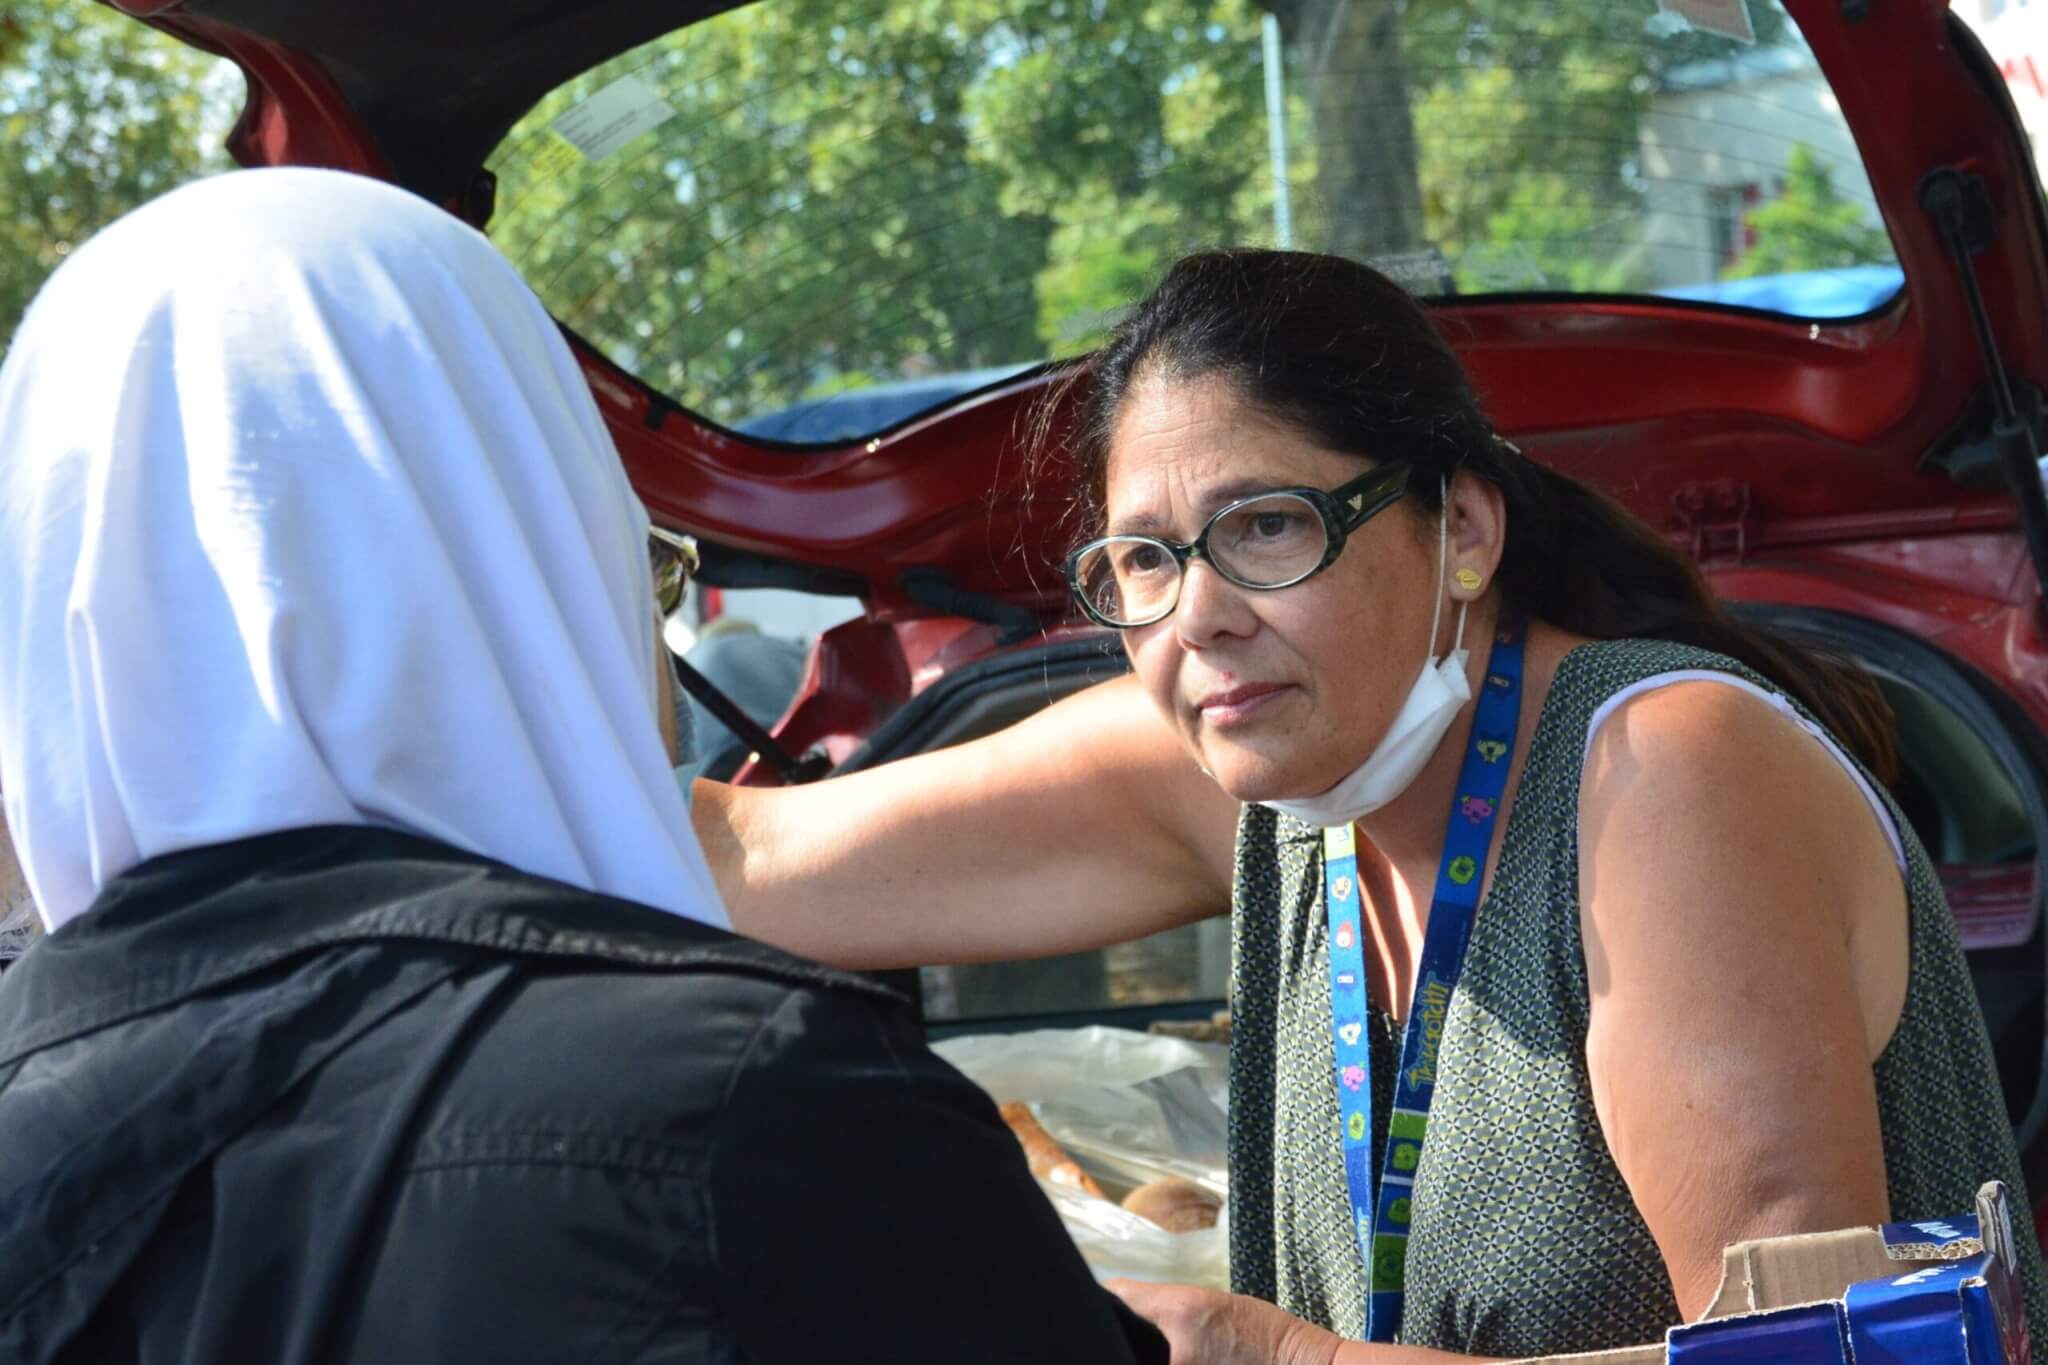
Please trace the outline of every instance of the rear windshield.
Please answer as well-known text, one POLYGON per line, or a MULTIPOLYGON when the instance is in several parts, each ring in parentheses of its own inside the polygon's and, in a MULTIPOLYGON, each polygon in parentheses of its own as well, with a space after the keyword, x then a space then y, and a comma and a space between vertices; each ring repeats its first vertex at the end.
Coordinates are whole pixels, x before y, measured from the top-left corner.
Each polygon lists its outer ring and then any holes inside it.
POLYGON ((493 234, 558 317, 653 386, 720 424, 795 443, 841 441, 875 432, 1039 362, 1086 352, 1177 255, 1203 245, 1276 243, 1370 260, 1420 294, 1627 293, 1751 307, 1820 320, 1864 314, 1895 295, 1902 280, 1854 144, 1805 42, 1776 0, 1268 0, 762 0, 628 52, 552 93, 513 130, 490 161, 501 182, 493 234))

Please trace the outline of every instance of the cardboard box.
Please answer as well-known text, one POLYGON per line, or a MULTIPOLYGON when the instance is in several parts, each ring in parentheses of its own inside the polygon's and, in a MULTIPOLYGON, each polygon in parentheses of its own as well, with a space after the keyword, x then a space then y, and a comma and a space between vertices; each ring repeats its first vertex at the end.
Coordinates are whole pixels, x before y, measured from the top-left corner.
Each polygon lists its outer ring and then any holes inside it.
POLYGON ((1730 1246, 1724 1254, 1724 1277, 1716 1298, 1701 1320, 1671 1328, 1664 1343, 1588 1354, 1548 1357, 1528 1365, 1932 1365, 2032 1365, 2007 1187, 1995 1181, 1979 1190, 1976 1213, 1950 1219, 1771 1239, 1730 1246))

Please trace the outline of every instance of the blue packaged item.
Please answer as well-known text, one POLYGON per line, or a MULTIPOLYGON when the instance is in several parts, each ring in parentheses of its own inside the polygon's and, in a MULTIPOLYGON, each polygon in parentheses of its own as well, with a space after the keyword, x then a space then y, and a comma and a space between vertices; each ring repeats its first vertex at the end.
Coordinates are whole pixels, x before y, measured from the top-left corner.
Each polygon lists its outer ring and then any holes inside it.
POLYGON ((1979 1190, 1976 1212, 1945 1219, 1763 1240, 1729 1247, 1724 1254, 1724 1279, 1715 1300, 1701 1320, 1670 1328, 1664 1343, 1582 1355, 1550 1357, 1526 1365, 2032 1365, 2012 1214, 2007 1187, 1995 1181, 1979 1190))

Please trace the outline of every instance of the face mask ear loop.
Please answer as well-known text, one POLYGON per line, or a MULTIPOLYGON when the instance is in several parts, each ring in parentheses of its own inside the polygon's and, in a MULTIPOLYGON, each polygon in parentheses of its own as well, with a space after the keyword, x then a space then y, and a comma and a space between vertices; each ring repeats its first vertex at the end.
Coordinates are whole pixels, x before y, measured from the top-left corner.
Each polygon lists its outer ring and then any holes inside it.
MULTIPOLYGON (((1437 657, 1435 647, 1441 622, 1441 614, 1444 600, 1447 566, 1447 526, 1448 522, 1447 483, 1440 480, 1440 517, 1439 582, 1427 651, 1426 667, 1434 665, 1437 657)), ((1462 640, 1464 617, 1462 606, 1459 628, 1459 644, 1462 640)))

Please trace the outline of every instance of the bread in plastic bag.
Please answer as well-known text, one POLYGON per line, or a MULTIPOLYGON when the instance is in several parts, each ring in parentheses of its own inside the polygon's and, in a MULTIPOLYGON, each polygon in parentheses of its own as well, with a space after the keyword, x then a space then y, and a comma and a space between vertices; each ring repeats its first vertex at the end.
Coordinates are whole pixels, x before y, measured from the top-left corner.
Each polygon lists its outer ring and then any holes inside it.
POLYGON ((934 1050, 997 1099, 1026 1101, 1048 1134, 1099 1181, 1111 1198, 1101 1200, 1071 1187, 1040 1182, 1095 1275, 1227 1289, 1227 1050, 1221 1046, 1098 1026, 952 1038, 934 1044, 934 1050), (1166 1176, 1187 1178, 1224 1201, 1218 1224, 1211 1228, 1173 1234, 1116 1204, 1133 1188, 1166 1176))

